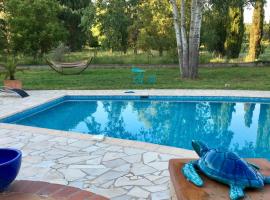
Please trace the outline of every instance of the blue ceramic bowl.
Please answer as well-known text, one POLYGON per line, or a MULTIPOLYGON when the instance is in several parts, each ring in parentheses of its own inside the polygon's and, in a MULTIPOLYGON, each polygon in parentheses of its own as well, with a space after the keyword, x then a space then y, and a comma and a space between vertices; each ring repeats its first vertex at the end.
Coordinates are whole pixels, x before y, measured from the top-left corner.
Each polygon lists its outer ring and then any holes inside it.
POLYGON ((13 182, 17 175, 20 169, 21 163, 22 155, 21 151, 14 149, 4 148, 6 149, 0 149, 0 191, 2 191, 4 190, 13 182))

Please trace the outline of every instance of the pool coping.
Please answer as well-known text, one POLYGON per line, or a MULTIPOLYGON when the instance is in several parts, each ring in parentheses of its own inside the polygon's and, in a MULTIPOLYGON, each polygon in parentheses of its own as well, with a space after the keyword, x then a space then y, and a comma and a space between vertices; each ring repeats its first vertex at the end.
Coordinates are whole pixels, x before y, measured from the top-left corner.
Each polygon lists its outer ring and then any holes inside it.
MULTIPOLYGON (((177 90, 158 90, 152 89, 150 90, 49 90, 51 92, 55 93, 60 91, 60 94, 50 98, 45 99, 45 100, 20 109, 15 111, 11 111, 9 114, 4 114, 0 113, 0 120, 25 111, 42 105, 61 98, 65 98, 67 96, 109 96, 124 96, 128 97, 133 96, 137 97, 138 96, 145 96, 152 97, 150 96, 159 97, 166 97, 164 96, 173 97, 188 97, 193 98, 191 97, 214 98, 225 98, 232 97, 236 99, 247 98, 264 99, 268 99, 270 104, 270 91, 248 91, 249 93, 245 90, 177 90), (128 94, 127 91, 134 91, 134 93, 128 94)), ((40 90, 33 90, 29 92, 31 96, 31 92, 39 91, 40 92, 41 90, 40 90)), ((34 97, 29 97, 22 100, 28 100, 34 97)), ((216 102, 228 102, 226 101, 213 101, 216 102)), ((245 101, 243 102, 254 103, 251 101, 245 101)), ((47 90, 43 90, 46 93, 47 90)), ((257 101, 253 102, 256 103, 257 101)), ((0 98, 1 101, 1 95, 0 98)))
POLYGON ((58 98, 55 98, 44 103, 39 104, 34 106, 4 117, 0 117, 0 123, 9 123, 16 124, 17 121, 29 116, 34 115, 38 113, 58 105, 65 102, 74 101, 155 101, 184 102, 202 102, 225 103, 259 103, 270 104, 270 98, 264 97, 243 97, 235 96, 231 97, 225 96, 171 96, 141 95, 73 95, 67 94, 69 95, 64 95, 58 98))
MULTIPOLYGON (((19 113, 42 105, 58 99, 62 98, 66 96, 161 96, 192 97, 196 97, 200 96, 205 97, 230 97, 239 98, 243 97, 250 98, 269 98, 270 103, 270 92, 266 91, 249 91, 249 92, 241 90, 132 90, 136 93, 129 94, 123 93, 130 90, 75 90, 55 90, 53 91, 47 91, 54 94, 54 96, 43 96, 41 101, 36 103, 30 102, 36 96, 34 95, 24 99, 17 99, 17 101, 26 101, 28 102, 27 106, 23 105, 22 108, 18 109, 7 114, 0 113, 0 120, 19 113)), ((84 139, 102 141, 109 144, 115 144, 125 146, 140 148, 151 151, 155 151, 160 153, 164 153, 178 155, 190 155, 190 157, 197 157, 194 151, 181 148, 167 146, 143 142, 100 136, 90 135, 74 132, 74 135, 67 131, 63 131, 41 128, 11 124, 4 123, 0 123, 0 128, 3 128, 15 130, 33 132, 37 132, 45 134, 56 134, 60 136, 66 136, 84 139)), ((46 93, 46 91, 29 91, 30 95, 36 93, 46 93)), ((0 98, 1 101, 1 95, 0 98)))
POLYGON ((112 145, 119 145, 125 147, 130 147, 142 149, 148 151, 153 151, 158 153, 174 155, 177 155, 181 157, 183 155, 193 158, 197 158, 197 154, 192 150, 185 149, 183 148, 171 147, 169 146, 150 143, 138 141, 121 139, 117 138, 114 138, 101 135, 97 135, 85 134, 76 132, 64 131, 48 129, 44 128, 40 128, 28 126, 19 125, 3 123, 0 123, 0 128, 24 132, 27 134, 38 133, 43 135, 52 134, 56 136, 63 137, 69 136, 68 137, 70 138, 101 142, 112 145))

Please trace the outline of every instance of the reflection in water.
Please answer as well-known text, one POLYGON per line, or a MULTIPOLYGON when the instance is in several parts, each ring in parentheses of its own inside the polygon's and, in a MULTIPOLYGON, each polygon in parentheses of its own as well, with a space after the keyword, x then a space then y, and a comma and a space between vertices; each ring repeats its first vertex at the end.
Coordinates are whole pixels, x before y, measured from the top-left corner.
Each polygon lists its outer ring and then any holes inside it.
POLYGON ((252 103, 245 103, 244 106, 245 114, 244 119, 245 117, 245 125, 250 128, 250 127, 252 123, 253 114, 255 107, 256 104, 252 103))
POLYGON ((232 150, 245 157, 262 157, 270 159, 270 105, 266 104, 238 103, 183 102, 136 101, 79 101, 77 102, 69 101, 58 105, 50 109, 21 120, 15 123, 47 128, 71 131, 75 131, 84 133, 103 134, 113 137, 134 140, 144 141, 159 144, 191 149, 190 144, 192 139, 202 140, 211 146, 227 150, 232 150))
POLYGON ((269 156, 270 150, 270 105, 262 104, 261 104, 260 108, 259 121, 257 134, 256 147, 256 153, 262 155, 260 156, 265 157, 270 158, 270 154, 269 156))

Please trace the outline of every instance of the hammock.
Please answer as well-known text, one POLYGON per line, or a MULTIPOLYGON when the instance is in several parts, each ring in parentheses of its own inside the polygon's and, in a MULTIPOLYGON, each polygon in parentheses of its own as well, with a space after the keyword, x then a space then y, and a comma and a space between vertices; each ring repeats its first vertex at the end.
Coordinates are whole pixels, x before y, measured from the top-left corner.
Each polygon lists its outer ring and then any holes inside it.
POLYGON ((82 61, 70 63, 57 63, 51 60, 47 59, 46 60, 47 64, 55 71, 60 74, 65 75, 76 75, 80 74, 86 70, 90 65, 93 59, 93 57, 92 57, 87 61, 82 61), (66 69, 79 69, 78 71, 72 72, 66 72, 66 69))

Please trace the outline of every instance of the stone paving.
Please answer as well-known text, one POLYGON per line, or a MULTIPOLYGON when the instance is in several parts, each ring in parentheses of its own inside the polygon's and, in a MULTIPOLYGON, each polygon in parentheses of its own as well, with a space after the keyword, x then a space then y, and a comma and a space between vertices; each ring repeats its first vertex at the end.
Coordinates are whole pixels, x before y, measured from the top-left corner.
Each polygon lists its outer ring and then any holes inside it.
MULTIPOLYGON (((168 161, 173 158, 186 158, 197 157, 193 151, 139 142, 95 136, 30 127, 16 125, 0 124, 0 147, 11 147, 21 149, 23 153, 23 161, 21 170, 18 179, 25 180, 44 181, 72 186, 102 195, 111 199, 150 199, 154 200, 171 199, 169 183, 168 161)), ((0 95, 0 118, 5 117, 20 111, 24 110, 67 94, 72 95, 123 95, 125 91, 30 91, 31 97, 22 99, 12 96, 0 95)), ((257 91, 252 92, 240 91, 226 91, 178 90, 141 90, 132 95, 197 95, 214 96, 218 95, 223 96, 241 96, 270 97, 270 93, 257 91)))
POLYGON ((96 137, 74 133, 75 134, 67 134, 60 131, 50 131, 45 129, 31 128, 27 128, 19 126, 0 124, 0 143, 1 147, 10 147, 22 149, 23 155, 23 160, 21 169, 18 180, 27 180, 44 181, 72 186, 96 193, 112 199, 170 199, 168 164, 168 159, 183 157, 193 157, 196 155, 191 151, 184 150, 173 148, 161 147, 157 145, 135 142, 133 146, 129 142, 125 142, 115 139, 96 137), (173 153, 172 154, 164 153, 160 153, 165 151, 173 153), (140 146, 136 149, 134 146, 140 146))

